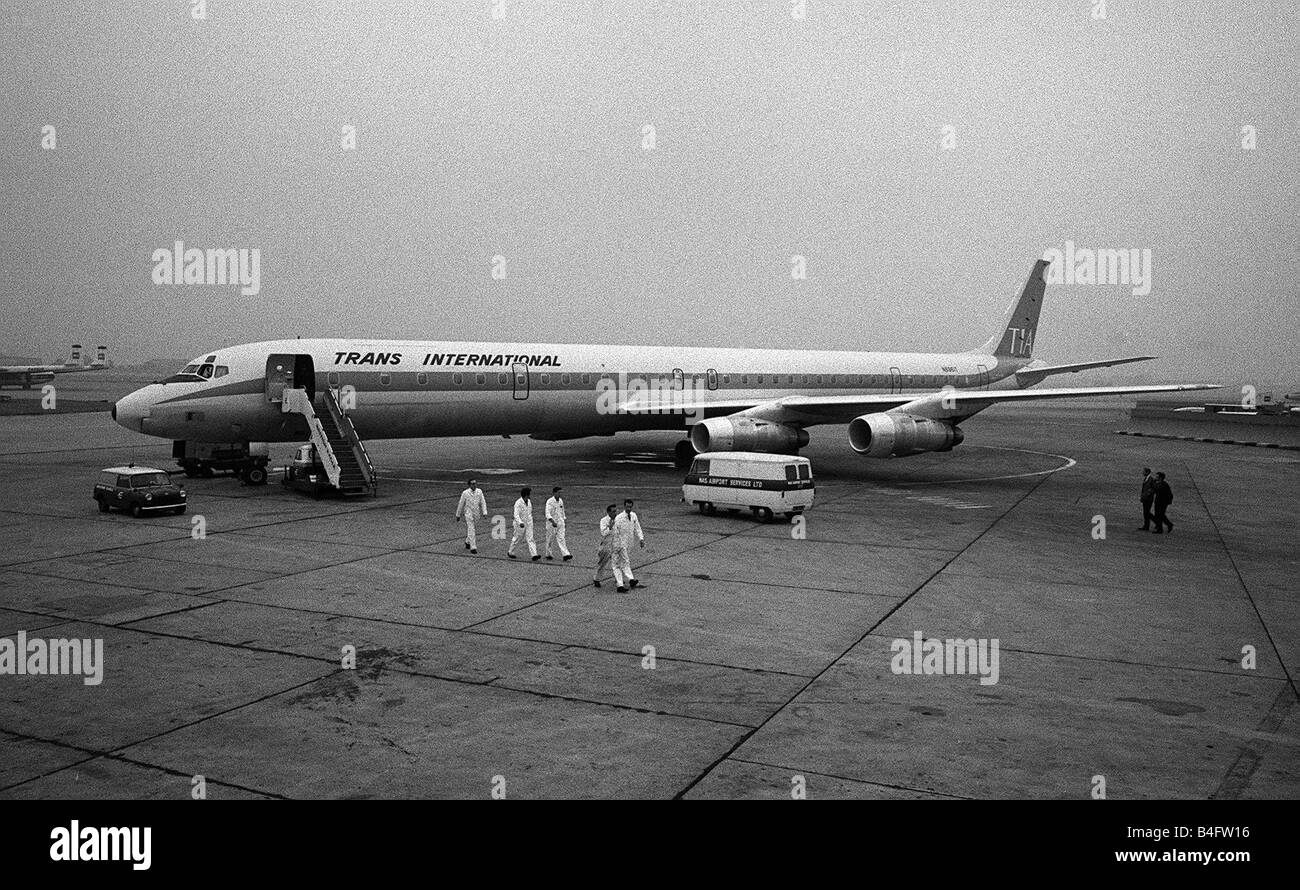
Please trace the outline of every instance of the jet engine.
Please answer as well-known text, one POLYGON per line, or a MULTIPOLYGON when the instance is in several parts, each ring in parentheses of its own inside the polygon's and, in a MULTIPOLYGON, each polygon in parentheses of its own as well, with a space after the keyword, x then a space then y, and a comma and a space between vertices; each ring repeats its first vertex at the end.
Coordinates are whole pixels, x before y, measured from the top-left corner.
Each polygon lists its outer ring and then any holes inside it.
POLYGON ((851 447, 858 453, 875 458, 884 458, 950 450, 963 441, 964 435, 958 427, 950 423, 901 413, 875 413, 856 417, 849 425, 848 435, 851 447))
POLYGON ((786 424, 755 420, 745 417, 719 417, 698 422, 691 427, 690 441, 697 453, 716 451, 744 451, 774 453, 792 453, 809 442, 809 436, 805 430, 786 424))

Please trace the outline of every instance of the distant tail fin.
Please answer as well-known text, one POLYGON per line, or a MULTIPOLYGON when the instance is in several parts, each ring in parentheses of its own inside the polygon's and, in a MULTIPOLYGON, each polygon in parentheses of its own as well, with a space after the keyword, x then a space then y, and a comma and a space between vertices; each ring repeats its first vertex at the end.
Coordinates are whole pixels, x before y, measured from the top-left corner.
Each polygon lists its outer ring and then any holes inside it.
POLYGON ((71 348, 71 352, 69 357, 65 364, 69 366, 80 366, 82 363, 82 346, 79 344, 74 344, 71 348))
POLYGON ((105 346, 98 346, 96 350, 96 356, 93 364, 97 366, 107 366, 107 361, 106 355, 107 347, 105 346))
POLYGON ((1003 327, 988 340, 977 352, 999 356, 1022 358, 1031 358, 1045 287, 1045 271, 1051 261, 1040 259, 1035 264, 1003 327))

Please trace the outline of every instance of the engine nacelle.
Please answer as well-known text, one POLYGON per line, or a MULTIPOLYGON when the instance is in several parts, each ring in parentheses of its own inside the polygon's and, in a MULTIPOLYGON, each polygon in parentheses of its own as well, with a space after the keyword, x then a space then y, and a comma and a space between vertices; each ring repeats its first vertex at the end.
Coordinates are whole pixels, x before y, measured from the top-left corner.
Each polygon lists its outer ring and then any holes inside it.
POLYGON ((697 453, 716 451, 744 451, 774 453, 789 453, 809 443, 809 437, 806 431, 790 425, 765 421, 758 421, 743 417, 720 417, 701 421, 693 425, 690 432, 690 440, 697 453))
POLYGON ((848 432, 850 445, 857 453, 876 458, 905 456, 928 452, 948 451, 963 441, 964 435, 958 427, 947 422, 898 413, 877 413, 860 416, 851 421, 848 432))

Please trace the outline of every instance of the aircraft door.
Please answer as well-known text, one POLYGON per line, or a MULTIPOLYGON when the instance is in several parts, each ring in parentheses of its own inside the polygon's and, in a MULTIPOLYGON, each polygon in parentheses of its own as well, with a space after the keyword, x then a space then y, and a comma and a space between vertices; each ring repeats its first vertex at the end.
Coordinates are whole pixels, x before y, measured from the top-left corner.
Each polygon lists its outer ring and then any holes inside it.
POLYGON ((983 365, 978 365, 977 368, 978 373, 977 382, 977 387, 980 389, 987 389, 989 382, 988 368, 983 365))
POLYGON ((899 393, 902 389, 902 377, 899 367, 890 367, 890 393, 899 393))
POLYGON ((266 397, 269 402, 278 403, 283 400, 283 391, 287 388, 301 388, 306 390, 309 399, 314 399, 315 391, 314 364, 311 355, 272 354, 267 357, 265 384, 266 397))
POLYGON ((515 400, 527 400, 529 393, 529 366, 525 363, 516 363, 512 365, 513 388, 513 396, 515 400))

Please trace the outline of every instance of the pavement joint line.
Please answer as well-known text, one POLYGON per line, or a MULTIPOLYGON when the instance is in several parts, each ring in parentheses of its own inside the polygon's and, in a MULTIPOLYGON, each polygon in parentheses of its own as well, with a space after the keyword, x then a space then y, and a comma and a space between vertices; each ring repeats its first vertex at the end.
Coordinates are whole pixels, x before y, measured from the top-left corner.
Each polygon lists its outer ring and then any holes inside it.
POLYGON ((165 594, 178 596, 203 597, 202 593, 191 591, 178 592, 163 590, 158 590, 96 579, 92 582, 82 578, 71 578, 34 571, 29 568, 20 568, 0 567, 0 573, 7 571, 12 571, 16 573, 44 579, 71 580, 83 583, 105 587, 118 588, 140 594, 165 594))
POLYGON ((852 596, 866 596, 892 600, 898 598, 897 594, 874 593, 867 591, 859 591, 819 586, 806 586, 748 579, 728 578, 711 575, 707 578, 700 578, 695 575, 666 572, 656 569, 650 577, 661 578, 674 578, 684 580, 691 580, 706 584, 712 583, 735 584, 746 586, 765 587, 816 593, 822 593, 852 596))
POLYGON ((1300 700, 1300 693, 1297 689, 1295 680, 1283 659, 1274 637, 1262 615, 1256 602, 1249 588, 1241 574, 1235 558, 1230 550, 1208 505, 1199 488, 1189 467, 1183 462, 1184 469, 1193 490, 1196 494, 1224 553, 1227 557, 1242 591, 1253 609, 1278 662, 1285 674, 1293 695, 1300 700))
POLYGON ((481 684, 489 688, 497 689, 536 696, 543 698, 604 707, 609 707, 650 715, 697 721, 743 729, 751 729, 755 724, 750 724, 655 709, 649 707, 623 704, 546 692, 499 683, 494 680, 481 684))
MULTIPOLYGON (((1272 745, 1272 741, 1256 739, 1243 744, 1237 757, 1214 792, 1210 794, 1210 799, 1239 799, 1242 793, 1249 785, 1252 778, 1272 745)), ((1280 730, 1296 701, 1294 690, 1284 686, 1269 709, 1256 727, 1256 733, 1275 734, 1280 730)))
MULTIPOLYGON (((125 763, 174 775, 192 780, 193 774, 117 754, 113 754, 56 740, 0 729, 0 731, 19 739, 45 744, 90 755, 83 759, 55 769, 41 775, 33 776, 0 788, 0 797, 7 791, 28 783, 38 781, 61 772, 90 764, 98 760, 108 760, 125 763)), ((278 794, 216 779, 208 779, 205 775, 205 784, 209 784, 282 800, 289 799, 278 794)))
MULTIPOLYGON (((198 596, 205 595, 207 591, 178 591, 161 588, 147 587, 137 582, 136 586, 120 585, 77 576, 58 574, 52 571, 35 571, 30 568, 18 569, 12 569, 22 574, 43 578, 78 582, 93 585, 120 587, 140 593, 164 594, 182 596, 198 596)), ((273 580, 277 577, 265 572, 261 574, 267 574, 266 578, 249 581, 243 583, 256 583, 273 580)))
MULTIPOLYGON (((633 658, 641 658, 640 651, 623 650, 460 628, 418 624, 368 616, 311 610, 298 607, 241 600, 221 599, 185 608, 113 623, 78 617, 61 617, 52 624, 75 623, 139 632, 169 638, 241 649, 269 654, 287 655, 333 663, 333 659, 307 655, 289 650, 271 649, 148 628, 132 627, 132 625, 216 605, 248 605, 333 618, 346 619, 454 634, 465 633, 499 639, 553 646, 558 650, 572 649, 633 658)), ((810 675, 774 669, 735 665, 670 656, 657 656, 659 661, 761 674, 767 674, 808 679, 810 675)), ((412 670, 403 672, 453 682, 472 682, 454 677, 412 670)), ((16 612, 54 618, 44 613, 11 609, 16 612)))
POLYGON ((219 599, 200 603, 151 615, 130 619, 112 624, 113 627, 126 629, 128 625, 136 622, 167 617, 190 612, 221 604, 228 601, 219 599))
POLYGON ((970 797, 951 793, 913 787, 905 785, 874 781, 815 770, 794 768, 752 759, 731 756, 730 761, 738 763, 744 763, 784 771, 788 771, 794 774, 804 774, 817 776, 859 784, 904 791, 959 800, 977 800, 970 797))
POLYGON ((678 792, 673 799, 680 799, 705 778, 722 762, 733 755, 743 745, 775 717, 787 708, 887 620, 913 598, 972 546, 985 536, 1002 520, 1039 489, 1052 475, 1043 475, 1013 503, 989 522, 986 528, 960 551, 948 560, 882 616, 849 646, 836 656, 784 703, 767 716, 756 728, 747 733, 722 755, 678 792))
MULTIPOLYGON (((100 756, 122 756, 122 752, 130 748, 145 744, 171 734, 260 703, 275 697, 313 684, 342 672, 342 668, 336 668, 328 673, 234 706, 226 709, 170 728, 161 732, 104 751, 100 756)), ((46 775, 50 775, 66 770, 71 767, 63 767, 46 775)))

